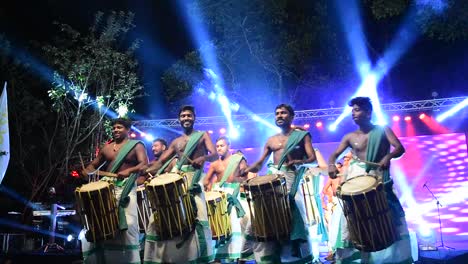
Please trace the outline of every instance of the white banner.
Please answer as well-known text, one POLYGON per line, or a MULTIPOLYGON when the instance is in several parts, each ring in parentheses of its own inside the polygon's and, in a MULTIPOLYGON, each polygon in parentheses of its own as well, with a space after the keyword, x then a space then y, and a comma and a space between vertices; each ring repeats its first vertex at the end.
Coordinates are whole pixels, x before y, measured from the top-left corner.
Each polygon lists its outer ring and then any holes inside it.
POLYGON ((6 88, 8 83, 5 82, 4 88, 0 98, 0 184, 3 179, 7 169, 10 157, 10 147, 9 136, 8 115, 7 92, 6 88))

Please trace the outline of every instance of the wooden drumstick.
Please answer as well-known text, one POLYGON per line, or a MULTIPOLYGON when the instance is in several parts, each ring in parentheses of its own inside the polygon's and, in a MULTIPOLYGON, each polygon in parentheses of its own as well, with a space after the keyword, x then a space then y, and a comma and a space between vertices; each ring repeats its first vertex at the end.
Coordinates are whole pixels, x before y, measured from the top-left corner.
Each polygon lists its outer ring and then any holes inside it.
POLYGON ((361 160, 359 157, 355 156, 351 157, 356 160, 372 166, 378 167, 382 166, 378 163, 377 163, 365 160, 361 160))
POLYGON ((118 175, 115 173, 108 172, 104 171, 97 170, 91 173, 88 173, 88 175, 96 175, 103 176, 107 177, 118 178, 118 175))

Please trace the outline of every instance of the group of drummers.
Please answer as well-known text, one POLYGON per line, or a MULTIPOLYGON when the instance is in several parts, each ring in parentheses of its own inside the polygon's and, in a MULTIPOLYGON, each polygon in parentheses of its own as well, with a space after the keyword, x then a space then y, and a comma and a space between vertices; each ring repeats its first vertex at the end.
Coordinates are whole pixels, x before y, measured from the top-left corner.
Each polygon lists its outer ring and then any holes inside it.
POLYGON ((229 138, 221 137, 213 143, 208 132, 194 130, 195 110, 191 105, 180 108, 178 117, 183 133, 168 145, 163 139, 154 140, 152 149, 156 159, 149 163, 144 143, 129 139, 130 121, 122 118, 113 120, 113 142, 104 146, 96 157, 82 172, 83 178, 90 182, 78 188, 75 194, 86 237, 81 240, 84 263, 141 263, 142 258, 144 263, 210 263, 254 261, 258 263, 319 263, 318 242, 328 241, 330 254, 327 259, 341 263, 412 263, 410 242, 403 209, 393 190, 393 182, 389 174, 390 160, 402 156, 405 150, 390 128, 371 124, 372 105, 368 97, 355 97, 348 103, 352 108, 352 117, 359 129, 344 136, 338 147, 326 163, 318 149, 313 148, 310 133, 293 125, 294 111, 290 105, 280 104, 275 109, 275 122, 282 132, 268 138, 258 161, 249 164, 241 152, 231 153, 229 138), (323 191, 328 204, 323 204, 320 195, 320 176, 328 173, 329 177, 323 191), (349 147, 352 151, 346 155, 343 169, 337 160, 349 147), (268 160, 268 172, 263 176, 257 175, 268 160), (140 244, 140 233, 144 234, 144 248, 140 244), (210 162, 208 171, 204 173, 203 169, 206 162, 210 162))

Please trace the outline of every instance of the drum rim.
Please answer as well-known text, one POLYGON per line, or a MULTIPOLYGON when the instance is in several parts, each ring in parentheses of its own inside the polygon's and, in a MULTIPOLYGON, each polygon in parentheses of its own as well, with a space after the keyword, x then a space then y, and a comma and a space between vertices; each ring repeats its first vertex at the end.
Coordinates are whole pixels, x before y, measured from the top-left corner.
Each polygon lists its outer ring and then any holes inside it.
POLYGON ((109 187, 113 184, 106 181, 98 181, 94 182, 91 182, 84 184, 76 189, 77 192, 92 192, 100 190, 107 188, 111 188, 109 187), (90 187, 92 186, 95 185, 94 187, 99 187, 100 185, 100 188, 90 189, 86 189, 86 187, 90 187), (84 187, 85 189, 82 188, 84 187))
POLYGON ((184 179, 184 176, 177 173, 163 173, 165 174, 161 174, 156 177, 149 182, 145 184, 145 187, 148 186, 150 187, 163 186, 171 184, 176 183, 184 179), (157 184, 153 184, 153 181, 158 180, 156 179, 163 180, 165 179, 161 178, 165 175, 174 175, 179 177, 174 177, 174 180, 169 182, 158 182, 157 184))
POLYGON ((209 191, 205 192, 205 198, 206 202, 211 204, 216 203, 218 203, 222 201, 223 200, 223 196, 224 192, 219 191, 215 190, 216 191, 209 191), (216 196, 214 199, 210 199, 210 201, 207 196, 208 193, 218 193, 219 195, 220 196, 216 196))
POLYGON ((244 188, 253 189, 260 189, 265 187, 266 186, 270 186, 271 183, 273 186, 277 186, 281 185, 285 183, 285 179, 283 175, 279 174, 266 174, 268 175, 263 175, 255 177, 246 181, 244 185, 244 188), (271 178, 274 181, 266 181, 259 184, 260 183, 253 183, 252 181, 260 177, 266 177, 269 176, 275 176, 271 178))
POLYGON ((363 194, 374 189, 377 189, 380 184, 382 184, 377 177, 371 175, 365 174, 361 175, 359 175, 345 181, 341 183, 338 187, 337 191, 337 195, 342 196, 354 196, 363 194), (351 191, 343 191, 343 187, 345 184, 358 179, 362 177, 369 177, 375 180, 375 182, 371 185, 363 189, 358 190, 350 192, 351 191))

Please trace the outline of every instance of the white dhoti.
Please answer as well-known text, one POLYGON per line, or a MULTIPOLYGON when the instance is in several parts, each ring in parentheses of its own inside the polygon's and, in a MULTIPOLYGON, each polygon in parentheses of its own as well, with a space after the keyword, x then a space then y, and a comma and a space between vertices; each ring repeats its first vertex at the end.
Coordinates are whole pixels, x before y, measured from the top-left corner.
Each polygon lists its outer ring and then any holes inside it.
MULTIPOLYGON (((293 241, 289 240, 281 241, 271 241, 263 242, 255 241, 253 234, 251 223, 246 235, 254 240, 253 243, 253 250, 256 263, 308 263, 314 260, 314 256, 312 256, 312 246, 311 237, 307 234, 307 241, 293 241)), ((303 189, 299 187, 294 197, 295 202, 302 218, 306 232, 311 233, 310 225, 306 215, 306 207, 304 201, 304 196, 303 189)), ((282 174, 285 176, 288 193, 289 192, 296 176, 294 171, 280 171, 271 167, 270 168, 271 172, 277 174, 282 174)))
MULTIPOLYGON (((399 219, 399 225, 397 226, 397 230, 400 236, 400 240, 395 241, 393 244, 385 249, 375 252, 365 252, 355 249, 350 240, 349 230, 341 206, 338 206, 334 213, 332 222, 339 221, 339 229, 336 236, 336 241, 335 245, 336 249, 336 263, 369 263, 390 264, 395 263, 402 264, 414 262, 411 256, 411 246, 409 234, 404 214, 399 219)), ((371 170, 369 173, 366 173, 364 163, 352 160, 347 172, 347 180, 360 175, 370 174, 378 176, 380 172, 371 170)), ((389 206, 393 202, 389 200, 389 206)))
MULTIPOLYGON (((128 229, 124 231, 120 231, 114 239, 96 243, 88 242, 85 237, 81 240, 84 263, 141 263, 140 255, 138 218, 137 208, 136 183, 129 194, 130 201, 128 205, 125 209, 125 213, 128 229)), ((115 194, 118 202, 119 202, 123 187, 115 186, 115 194)))
POLYGON ((144 263, 206 263, 212 261, 214 257, 213 249, 211 241, 212 236, 209 224, 205 196, 203 190, 202 192, 193 195, 197 210, 195 230, 185 236, 181 236, 168 240, 161 240, 159 239, 154 226, 154 215, 151 216, 147 230, 144 253, 144 263))

